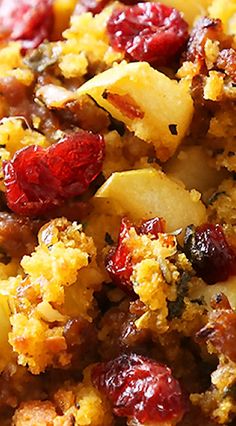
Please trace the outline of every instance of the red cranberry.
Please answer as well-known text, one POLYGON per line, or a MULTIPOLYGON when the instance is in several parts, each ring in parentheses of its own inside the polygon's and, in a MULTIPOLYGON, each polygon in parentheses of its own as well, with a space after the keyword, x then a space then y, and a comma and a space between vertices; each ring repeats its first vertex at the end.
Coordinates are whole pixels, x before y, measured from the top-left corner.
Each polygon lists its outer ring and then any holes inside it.
POLYGON ((187 42, 188 36, 188 25, 177 10, 159 3, 145 2, 129 7, 118 8, 114 10, 107 24, 107 29, 111 46, 116 50, 125 52, 131 60, 144 61, 158 65, 163 65, 168 63, 180 53, 187 42))
POLYGON ((0 38, 13 40, 16 41, 21 41, 23 52, 28 49, 37 47, 44 39, 49 38, 53 23, 53 11, 52 0, 2 0, 0 4, 0 17, 1 33, 0 38))
POLYGON ((121 226, 118 241, 117 247, 112 247, 106 259, 106 268, 113 282, 124 291, 131 296, 135 297, 132 283, 130 279, 133 271, 132 254, 126 244, 126 240, 129 235, 129 230, 131 229, 132 225, 135 229, 138 234, 152 234, 156 238, 158 238, 158 234, 165 232, 165 221, 161 218, 155 218, 142 222, 140 226, 134 226, 130 222, 127 218, 123 218, 121 222, 121 226))
POLYGON ((134 296, 133 286, 130 280, 133 270, 132 261, 132 257, 131 253, 126 244, 125 241, 129 234, 128 233, 132 225, 127 218, 122 218, 119 236, 118 243, 117 247, 113 247, 110 251, 106 259, 106 268, 113 282, 119 287, 127 293, 134 296))
POLYGON ((96 365, 92 372, 92 380, 95 386, 107 396, 113 405, 113 411, 118 416, 122 416, 138 420, 142 424, 157 422, 175 422, 181 420, 185 410, 185 404, 182 392, 179 383, 172 375, 171 371, 167 366, 160 364, 153 360, 134 354, 123 354, 114 360, 96 365))
POLYGON ((65 200, 70 197, 82 194, 101 171, 104 155, 104 141, 102 136, 93 134, 85 131, 77 131, 67 136, 57 143, 46 149, 38 146, 30 146, 19 151, 15 154, 12 160, 4 163, 3 168, 5 179, 7 202, 10 209, 19 214, 31 216, 37 216, 60 204, 65 200))
POLYGON ((165 231, 165 222, 163 218, 159 218, 157 217, 143 222, 142 223, 138 229, 138 233, 141 234, 147 234, 149 233, 153 235, 157 238, 159 233, 164 233, 165 231))
POLYGON ((234 250, 228 244, 221 225, 216 225, 207 223, 200 226, 195 229, 192 227, 188 227, 186 233, 185 238, 184 251, 191 262, 198 275, 202 278, 209 284, 214 284, 217 282, 227 280, 229 276, 236 273, 236 259, 234 250))

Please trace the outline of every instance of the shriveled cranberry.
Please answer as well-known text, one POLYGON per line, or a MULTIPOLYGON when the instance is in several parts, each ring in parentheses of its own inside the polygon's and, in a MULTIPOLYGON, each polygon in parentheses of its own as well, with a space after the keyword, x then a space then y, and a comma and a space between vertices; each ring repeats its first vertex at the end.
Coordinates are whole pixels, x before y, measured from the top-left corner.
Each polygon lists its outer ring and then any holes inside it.
POLYGON ((49 38, 53 24, 53 1, 51 0, 6 0, 2 0, 0 3, 0 24, 1 28, 0 35, 0 39, 7 39, 17 41, 21 41, 23 52, 28 49, 37 47, 44 39, 49 38))
POLYGON ((180 12, 173 8, 164 5, 160 3, 147 2, 128 7, 118 8, 114 10, 107 24, 107 29, 111 46, 116 50, 125 52, 131 60, 144 61, 158 65, 167 64, 180 53, 187 41, 188 37, 188 25, 181 16, 180 12))
POLYGON ((125 242, 125 241, 129 234, 128 233, 132 225, 127 218, 122 218, 119 236, 118 243, 117 247, 112 247, 106 259, 106 268, 113 282, 124 291, 129 294, 134 295, 133 288, 130 278, 132 274, 133 270, 132 261, 132 256, 130 251, 125 242))
POLYGON ((7 202, 10 209, 19 214, 30 216, 37 216, 60 204, 66 199, 70 197, 82 194, 101 171, 104 154, 104 141, 102 136, 93 134, 85 131, 78 131, 68 135, 59 142, 45 149, 39 146, 30 146, 21 150, 16 153, 11 161, 4 162, 3 169, 5 180, 7 202))
POLYGON ((186 233, 185 237, 184 250, 188 258, 191 262, 198 275, 202 278, 209 284, 214 284, 217 282, 227 280, 230 275, 234 275, 236 272, 236 255, 232 247, 228 243, 224 234, 222 226, 218 224, 217 225, 206 223, 194 229, 193 227, 188 227, 186 233))
POLYGON ((153 360, 134 354, 123 354, 114 360, 96 365, 93 369, 92 374, 92 379, 93 383, 99 390, 104 392, 113 405, 113 411, 118 416, 122 416, 137 420, 142 424, 158 422, 169 422, 181 420, 185 410, 185 404, 182 392, 179 383, 172 375, 171 371, 167 366, 160 364, 153 360))
POLYGON ((138 229, 138 233, 141 234, 147 234, 149 233, 153 235, 157 238, 159 233, 164 233, 165 231, 165 221, 163 218, 159 218, 157 217, 143 222, 142 223, 138 229))
POLYGON ((105 265, 108 272, 113 282, 124 291, 128 294, 134 297, 135 295, 132 283, 130 279, 133 271, 132 254, 129 248, 127 247, 126 240, 129 236, 129 231, 133 226, 137 233, 138 234, 152 234, 156 238, 158 238, 158 234, 165 232, 165 223, 164 219, 158 217, 142 222, 140 226, 136 226, 132 225, 130 221, 126 218, 122 219, 117 247, 112 247, 107 256, 105 265))

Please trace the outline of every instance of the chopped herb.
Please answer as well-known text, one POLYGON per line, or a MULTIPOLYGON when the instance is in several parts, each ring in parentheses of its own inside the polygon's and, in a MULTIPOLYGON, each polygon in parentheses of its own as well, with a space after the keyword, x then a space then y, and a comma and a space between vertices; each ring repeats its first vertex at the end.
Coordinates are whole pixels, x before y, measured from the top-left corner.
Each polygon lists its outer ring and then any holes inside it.
POLYGON ((169 127, 169 129, 172 135, 176 135, 174 136, 178 135, 177 126, 177 124, 170 124, 169 127))
POLYGON ((217 148, 219 149, 214 150, 213 155, 213 157, 218 156, 216 155, 220 155, 224 153, 224 148, 217 148))
POLYGON ((177 285, 177 297, 176 301, 169 301, 168 304, 168 311, 169 311, 168 315, 168 319, 170 320, 181 317, 182 314, 185 306, 184 299, 185 297, 188 293, 188 285, 189 281, 191 278, 190 274, 184 271, 177 285))
POLYGON ((208 199, 207 204, 207 205, 211 205, 222 195, 226 195, 226 192, 224 191, 220 191, 222 192, 217 192, 213 193, 213 195, 208 199))
POLYGON ((102 97, 103 99, 107 99, 109 94, 110 93, 106 90, 104 90, 103 94, 102 92, 102 97))
POLYGON ((38 73, 42 72, 47 68, 55 64, 57 61, 59 57, 60 50, 54 46, 53 45, 52 43, 45 42, 40 45, 37 49, 33 50, 30 54, 25 57, 24 62, 30 68, 34 71, 38 73))
POLYGON ((106 232, 105 237, 104 239, 107 244, 112 245, 114 244, 114 242, 111 236, 108 232, 106 232))
POLYGON ((117 131, 120 136, 123 136, 125 133, 125 125, 121 121, 117 120, 110 116, 110 122, 109 129, 110 131, 115 130, 117 131))
POLYGON ((149 156, 151 157, 148 157, 147 161, 149 164, 156 163, 157 163, 157 158, 153 156, 149 156))
POLYGON ((203 297, 202 297, 195 299, 191 300, 192 303, 197 304, 200 306, 206 305, 205 304, 205 302, 203 297))

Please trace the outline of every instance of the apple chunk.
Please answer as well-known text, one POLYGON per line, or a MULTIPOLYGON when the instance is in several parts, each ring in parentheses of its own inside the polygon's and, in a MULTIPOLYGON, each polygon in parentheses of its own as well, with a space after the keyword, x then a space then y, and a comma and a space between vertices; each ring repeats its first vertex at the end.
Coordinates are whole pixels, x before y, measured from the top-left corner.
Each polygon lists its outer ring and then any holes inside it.
POLYGON ((92 97, 96 102, 100 106, 110 113, 115 118, 123 122, 130 131, 134 132, 137 137, 147 142, 153 143, 156 150, 157 155, 160 160, 165 161, 172 156, 178 146, 188 131, 193 115, 193 102, 188 87, 186 84, 172 80, 162 73, 155 70, 146 62, 140 62, 136 63, 122 63, 92 78, 78 89, 77 96, 86 94, 92 97))
POLYGON ((150 218, 157 216, 162 217, 167 221, 167 231, 171 232, 180 228, 185 229, 188 225, 193 224, 198 225, 206 221, 206 209, 202 202, 190 192, 185 189, 169 178, 162 172, 151 168, 149 169, 144 169, 115 173, 106 181, 96 194, 95 197, 110 201, 110 207, 117 206, 117 211, 127 214, 135 220, 150 218))
POLYGON ((194 281, 190 287, 190 293, 189 291, 190 298, 194 300, 199 299, 203 299, 210 308, 210 303, 212 299, 218 294, 223 293, 228 299, 232 308, 236 310, 236 277, 232 276, 226 281, 217 283, 213 285, 208 285, 203 282, 196 285, 194 281))

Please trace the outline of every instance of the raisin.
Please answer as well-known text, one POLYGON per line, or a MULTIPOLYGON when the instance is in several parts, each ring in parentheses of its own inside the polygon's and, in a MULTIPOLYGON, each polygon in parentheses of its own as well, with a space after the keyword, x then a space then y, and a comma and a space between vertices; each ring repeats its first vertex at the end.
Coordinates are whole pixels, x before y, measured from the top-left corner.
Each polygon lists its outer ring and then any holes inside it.
POLYGON ((236 348, 235 344, 236 338, 236 313, 231 309, 221 309, 210 312, 209 316, 209 320, 206 326, 199 331, 196 336, 197 341, 201 344, 203 340, 212 344, 219 354, 223 354, 228 357, 231 361, 236 362, 236 348))
POLYGON ((36 236, 38 229, 38 225, 40 228, 40 222, 37 221, 35 222, 26 218, 22 218, 6 212, 0 212, 0 257, 2 263, 2 254, 6 253, 10 258, 21 258, 27 254, 31 254, 35 247, 37 241, 36 236))
POLYGON ((138 226, 134 227, 127 218, 123 218, 121 222, 121 226, 118 241, 117 247, 112 247, 107 256, 105 264, 107 270, 113 282, 124 291, 131 296, 136 297, 134 292, 132 283, 130 279, 133 271, 132 254, 126 244, 126 240, 129 236, 129 231, 133 226, 138 234, 152 234, 156 238, 158 238, 158 234, 164 232, 165 228, 165 223, 164 219, 160 218, 154 218, 143 222, 138 226))
POLYGON ((175 9, 159 3, 145 2, 147 3, 139 3, 133 6, 120 8, 115 9, 108 20, 107 27, 108 34, 111 46, 116 50, 125 52, 131 60, 144 61, 158 65, 164 65, 170 63, 174 58, 178 56, 183 49, 188 39, 188 25, 181 16, 180 12, 175 9))
POLYGON ((29 1, 25 0, 2 0, 0 6, 0 19, 1 31, 0 38, 17 41, 21 41, 22 47, 22 51, 24 52, 29 49, 37 47, 44 39, 49 38, 53 23, 53 11, 52 0, 33 0, 29 1))
POLYGON ((191 32, 187 47, 186 55, 186 59, 193 62, 197 60, 198 61, 204 60, 206 55, 204 49, 207 40, 209 39, 214 41, 219 39, 221 34, 223 30, 222 23, 219 19, 212 19, 208 17, 203 17, 198 20, 195 25, 191 32))
POLYGON ((227 75, 231 77, 234 82, 236 83, 236 50, 235 50, 231 48, 229 49, 223 49, 220 53, 217 59, 217 66, 219 69, 224 71, 227 75))
POLYGON ((182 417, 185 410, 185 399, 178 382, 172 375, 171 371, 167 366, 160 364, 153 360, 134 354, 123 354, 117 358, 106 363, 97 364, 92 371, 92 380, 94 385, 108 397, 112 404, 115 415, 122 416, 137 420, 142 424, 157 422, 178 422, 182 417))
MULTIPOLYGON (((219 67, 217 68, 223 69, 227 68, 226 74, 228 73, 235 73, 234 66, 233 62, 235 58, 235 54, 232 49, 230 49, 233 44, 233 36, 224 34, 223 22, 219 19, 213 19, 209 17, 202 17, 198 19, 194 27, 191 32, 187 46, 185 58, 188 61, 196 62, 201 69, 201 73, 205 73, 207 68, 207 64, 205 46, 207 41, 210 40, 217 43, 220 50, 225 49, 228 51, 223 53, 222 57, 219 61, 219 67)), ((220 55, 221 58, 221 52, 220 55)))
POLYGON ((186 255, 191 262, 198 275, 208 284, 214 284, 218 282, 227 280, 229 276, 236 274, 236 259, 234 250, 229 245, 224 234, 222 226, 218 224, 217 225, 206 223, 194 229, 193 227, 188 227, 185 235, 184 250, 186 255))
POLYGON ((33 145, 16 152, 12 160, 3 163, 3 169, 5 180, 7 202, 10 209, 19 214, 29 216, 38 216, 63 203, 63 201, 73 196, 79 195, 86 191, 89 185, 98 175, 101 171, 104 155, 104 141, 102 136, 93 134, 85 131, 77 131, 64 137, 62 140, 46 149, 33 145))

